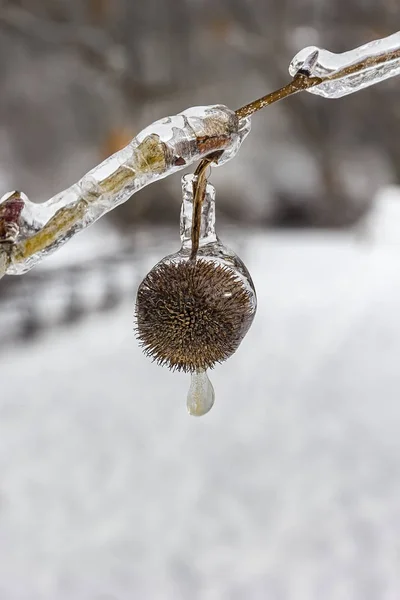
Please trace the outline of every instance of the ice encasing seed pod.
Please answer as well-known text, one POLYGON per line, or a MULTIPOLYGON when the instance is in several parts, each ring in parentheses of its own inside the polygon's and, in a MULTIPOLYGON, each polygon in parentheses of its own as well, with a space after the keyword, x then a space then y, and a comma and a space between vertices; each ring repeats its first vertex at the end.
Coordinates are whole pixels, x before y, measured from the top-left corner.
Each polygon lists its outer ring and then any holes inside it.
POLYGON ((145 278, 138 291, 137 302, 137 324, 138 334, 146 353, 153 357, 161 364, 173 369, 189 372, 211 368, 218 362, 223 362, 235 352, 248 329, 253 317, 252 296, 230 267, 200 258, 193 262, 182 257, 180 260, 165 259, 156 265, 145 278))
POLYGON ((237 349, 252 323, 256 310, 256 295, 251 278, 245 266, 235 253, 224 246, 215 235, 215 188, 208 183, 202 207, 202 213, 199 248, 196 260, 190 260, 193 207, 193 175, 188 175, 183 178, 183 198, 180 228, 182 245, 180 251, 161 260, 147 275, 139 286, 136 304, 136 333, 145 353, 159 363, 172 369, 192 373, 195 384, 187 406, 192 414, 203 414, 212 406, 214 397, 203 373, 208 369, 230 357, 237 349))

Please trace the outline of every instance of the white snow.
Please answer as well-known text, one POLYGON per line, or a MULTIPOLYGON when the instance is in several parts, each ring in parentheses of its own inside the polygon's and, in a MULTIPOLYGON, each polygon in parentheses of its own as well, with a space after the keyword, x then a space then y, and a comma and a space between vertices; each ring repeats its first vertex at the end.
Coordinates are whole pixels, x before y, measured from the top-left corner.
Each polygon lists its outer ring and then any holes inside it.
MULTIPOLYGON (((133 300, 114 313, 93 317, 68 330, 55 330, 35 343, 0 354, 0 600, 397 600, 400 588, 400 318, 400 258, 397 244, 385 244, 381 217, 380 235, 360 238, 352 234, 263 232, 221 238, 237 250, 251 271, 258 292, 259 310, 252 328, 235 356, 210 374, 217 397, 210 414, 197 420, 187 415, 185 403, 190 377, 161 370, 142 355, 133 334, 133 300)), ((393 239, 396 225, 389 219, 393 239)), ((392 189, 392 209, 397 206, 392 189)))

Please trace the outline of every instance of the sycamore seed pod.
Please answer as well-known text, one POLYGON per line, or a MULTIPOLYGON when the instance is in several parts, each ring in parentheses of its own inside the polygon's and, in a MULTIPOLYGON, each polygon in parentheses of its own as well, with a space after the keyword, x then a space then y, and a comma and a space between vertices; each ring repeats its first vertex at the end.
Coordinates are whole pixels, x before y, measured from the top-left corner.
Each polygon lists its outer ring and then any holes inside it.
POLYGON ((190 259, 193 209, 193 175, 183 176, 183 201, 181 213, 181 233, 182 247, 178 253, 165 257, 147 275, 139 286, 136 304, 136 333, 145 353, 161 365, 165 365, 174 370, 192 373, 192 383, 188 401, 189 412, 199 415, 209 411, 214 401, 214 393, 205 371, 228 358, 236 351, 249 328, 256 312, 256 295, 251 278, 245 266, 235 253, 223 246, 215 234, 215 188, 208 183, 203 203, 199 247, 196 260, 190 259))
POLYGON ((179 260, 163 260, 154 267, 146 277, 139 288, 137 299, 137 321, 138 333, 145 352, 155 359, 159 364, 187 372, 210 369, 218 362, 223 362, 235 352, 248 329, 254 316, 252 296, 232 269, 222 264, 217 264, 212 260, 199 259, 195 261, 183 258, 179 260))

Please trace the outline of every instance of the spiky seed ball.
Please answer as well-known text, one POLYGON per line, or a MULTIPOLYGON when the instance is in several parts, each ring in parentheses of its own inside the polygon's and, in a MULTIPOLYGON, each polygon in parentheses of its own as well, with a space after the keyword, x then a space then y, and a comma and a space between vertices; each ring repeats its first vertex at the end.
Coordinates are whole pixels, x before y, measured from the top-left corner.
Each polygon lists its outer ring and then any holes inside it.
POLYGON ((252 295, 231 269, 205 260, 199 259, 194 262, 183 260, 177 262, 161 261, 147 275, 139 287, 136 304, 136 332, 145 353, 151 357, 161 365, 165 365, 174 370, 189 372, 211 368, 218 362, 223 362, 235 352, 247 331, 254 316, 254 307, 252 295))

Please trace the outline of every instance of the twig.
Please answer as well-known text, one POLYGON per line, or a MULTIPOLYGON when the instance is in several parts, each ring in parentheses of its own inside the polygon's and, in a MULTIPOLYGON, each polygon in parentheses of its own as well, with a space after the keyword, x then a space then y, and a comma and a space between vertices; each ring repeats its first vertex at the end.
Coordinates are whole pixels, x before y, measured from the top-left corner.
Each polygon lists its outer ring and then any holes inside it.
MULTIPOLYGON (((323 76, 315 76, 319 50, 314 50, 301 62, 301 67, 287 85, 240 108, 234 113, 225 107, 219 106, 190 109, 178 116, 159 121, 136 137, 129 146, 89 173, 79 182, 43 205, 30 208, 13 222, 16 212, 13 204, 11 213, 3 202, 6 216, 0 214, 0 277, 6 269, 16 275, 32 267, 39 258, 69 239, 77 232, 128 198, 139 189, 200 159, 202 159, 196 170, 196 180, 194 192, 194 217, 192 229, 192 259, 196 258, 199 242, 202 203, 205 191, 207 167, 226 153, 226 159, 232 158, 250 129, 248 117, 265 107, 299 92, 334 81, 348 78, 373 68, 379 73, 382 65, 400 59, 400 47, 367 57, 323 76), (22 220, 24 236, 10 241, 10 232, 18 232, 22 220), (2 226, 7 226, 2 240, 2 226)), ((397 62, 395 70, 383 71, 383 78, 398 73, 397 62)), ((385 47, 386 39, 374 43, 385 47)), ((6 204, 13 196, 7 195, 6 204)), ((28 207, 30 201, 24 202, 28 207)))

